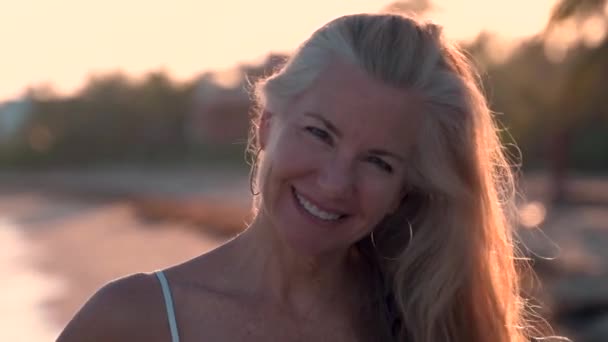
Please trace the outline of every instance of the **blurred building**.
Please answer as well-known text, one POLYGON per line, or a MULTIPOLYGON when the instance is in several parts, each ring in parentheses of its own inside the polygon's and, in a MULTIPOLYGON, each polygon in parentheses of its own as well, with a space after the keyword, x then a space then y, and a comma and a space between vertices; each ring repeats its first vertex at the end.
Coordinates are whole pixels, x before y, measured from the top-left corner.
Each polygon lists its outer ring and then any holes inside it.
POLYGON ((270 74, 285 61, 286 55, 271 54, 267 57, 261 65, 244 65, 230 70, 204 74, 199 80, 194 92, 194 104, 187 123, 186 135, 189 142, 195 144, 219 145, 245 141, 248 135, 249 119, 252 104, 250 92, 251 83, 262 77, 270 74))
POLYGON ((249 97, 240 80, 231 85, 222 82, 222 73, 206 74, 199 80, 194 92, 194 105, 187 124, 186 134, 189 142, 196 145, 201 144, 209 144, 214 145, 231 143, 246 136, 249 102, 249 97))
POLYGON ((10 101, 0 104, 0 144, 6 144, 15 140, 26 122, 32 105, 31 99, 25 97, 18 100, 10 101))

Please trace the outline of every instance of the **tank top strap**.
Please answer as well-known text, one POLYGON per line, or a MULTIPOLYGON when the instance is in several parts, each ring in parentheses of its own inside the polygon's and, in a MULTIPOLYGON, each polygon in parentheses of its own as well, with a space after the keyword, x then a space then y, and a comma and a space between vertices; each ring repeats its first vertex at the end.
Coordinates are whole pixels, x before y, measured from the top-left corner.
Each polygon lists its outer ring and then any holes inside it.
POLYGON ((168 320, 172 341, 173 342, 179 342, 179 336, 177 326, 173 301, 169 284, 165 275, 162 271, 156 271, 155 274, 160 282, 164 299, 168 320))

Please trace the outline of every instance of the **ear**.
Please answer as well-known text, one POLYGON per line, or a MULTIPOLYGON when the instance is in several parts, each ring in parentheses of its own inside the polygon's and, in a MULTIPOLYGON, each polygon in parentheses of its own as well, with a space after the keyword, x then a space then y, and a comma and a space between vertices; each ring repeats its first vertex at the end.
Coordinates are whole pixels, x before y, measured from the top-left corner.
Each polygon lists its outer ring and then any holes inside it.
POLYGON ((274 115, 274 114, 265 109, 264 109, 261 115, 260 120, 258 126, 258 133, 257 131, 259 146, 261 150, 265 150, 268 144, 269 137, 270 135, 271 121, 274 115))

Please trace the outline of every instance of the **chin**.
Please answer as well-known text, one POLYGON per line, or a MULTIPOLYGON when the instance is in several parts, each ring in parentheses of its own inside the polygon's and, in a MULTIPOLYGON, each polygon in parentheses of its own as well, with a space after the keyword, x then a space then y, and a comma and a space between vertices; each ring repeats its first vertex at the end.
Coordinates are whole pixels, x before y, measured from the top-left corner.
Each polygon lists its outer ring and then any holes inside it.
POLYGON ((355 225, 353 215, 342 215, 338 217, 326 215, 322 217, 311 212, 310 208, 306 208, 306 202, 303 203, 295 187, 291 186, 283 191, 277 209, 274 213, 273 225, 284 243, 298 254, 310 256, 329 254, 348 250, 358 239, 353 239, 352 229, 355 225))

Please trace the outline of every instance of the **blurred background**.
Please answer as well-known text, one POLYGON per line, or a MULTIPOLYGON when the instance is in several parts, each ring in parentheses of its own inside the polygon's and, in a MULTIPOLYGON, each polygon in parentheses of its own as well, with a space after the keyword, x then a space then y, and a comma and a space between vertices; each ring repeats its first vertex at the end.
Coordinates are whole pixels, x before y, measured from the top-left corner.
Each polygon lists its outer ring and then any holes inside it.
POLYGON ((339 15, 386 10, 414 12, 442 23, 448 36, 458 41, 480 67, 486 93, 502 127, 501 134, 520 173, 519 227, 520 247, 538 275, 524 281, 540 315, 550 321, 558 333, 582 342, 608 341, 608 10, 607 0, 447 0, 385 1, 381 0, 307 1, 129 1, 24 0, 0 2, 0 275, 0 341, 51 341, 89 296, 106 282, 133 272, 150 272, 194 257, 224 242, 245 227, 250 199, 245 153, 250 109, 249 83, 269 73, 318 27, 339 15))

